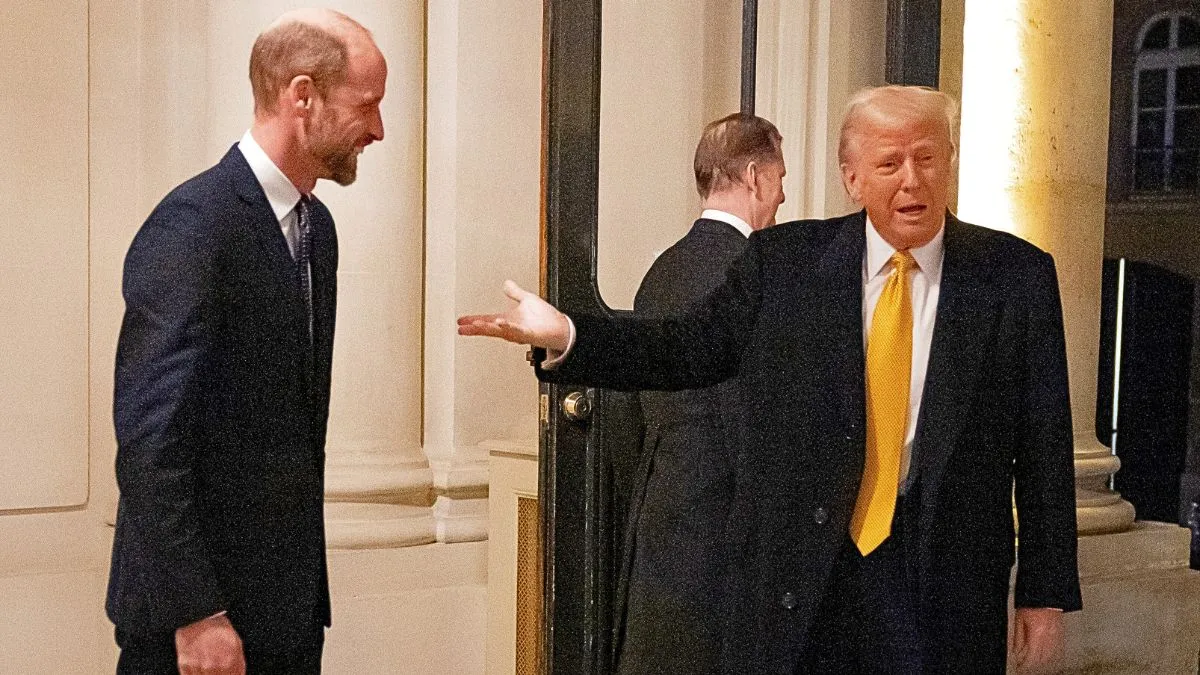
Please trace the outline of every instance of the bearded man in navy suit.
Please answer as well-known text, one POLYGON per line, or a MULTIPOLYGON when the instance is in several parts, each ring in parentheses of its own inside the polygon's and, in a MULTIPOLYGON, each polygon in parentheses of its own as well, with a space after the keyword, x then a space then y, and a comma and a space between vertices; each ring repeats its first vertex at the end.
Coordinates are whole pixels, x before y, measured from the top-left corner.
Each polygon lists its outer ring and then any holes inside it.
POLYGON ((325 627, 330 623, 323 517, 323 479, 336 299, 337 239, 331 214, 311 192, 319 178, 347 185, 355 180, 358 154, 384 135, 379 105, 385 91, 386 62, 367 30, 350 18, 330 10, 298 10, 282 16, 259 36, 251 52, 250 73, 255 105, 253 126, 217 165, 177 187, 154 210, 136 236, 126 257, 123 286, 126 309, 117 349, 114 411, 118 448, 116 471, 120 494, 107 603, 121 651, 118 673, 319 673, 325 627))
POLYGON ((729 673, 1004 673, 1006 666, 1006 629, 1010 571, 1016 563, 1013 657, 1021 666, 1042 667, 1052 662, 1062 643, 1062 612, 1080 610, 1070 412, 1062 314, 1054 262, 1048 254, 1011 235, 961 222, 946 209, 954 157, 952 101, 932 89, 893 86, 860 91, 846 109, 839 150, 843 182, 862 211, 838 218, 788 223, 754 233, 722 285, 684 313, 657 321, 564 314, 509 282, 507 294, 519 303, 506 313, 459 318, 460 334, 494 336, 547 349, 549 359, 536 359, 539 378, 619 389, 679 389, 710 385, 737 375, 742 392, 743 435, 727 532, 730 554, 726 602, 722 668, 729 673), (1021 534, 1017 555, 1012 508, 1014 489, 1021 534))

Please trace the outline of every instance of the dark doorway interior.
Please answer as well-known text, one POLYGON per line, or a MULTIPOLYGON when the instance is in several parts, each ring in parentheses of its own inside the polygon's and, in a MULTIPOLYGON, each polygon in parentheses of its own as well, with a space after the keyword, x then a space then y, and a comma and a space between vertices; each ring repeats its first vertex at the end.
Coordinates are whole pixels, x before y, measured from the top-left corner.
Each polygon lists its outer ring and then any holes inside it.
POLYGON ((1100 382, 1097 412, 1097 435, 1106 446, 1113 442, 1113 407, 1114 389, 1118 403, 1115 445, 1122 465, 1114 480, 1114 488, 1135 506, 1139 519, 1177 523, 1180 517, 1180 479, 1187 453, 1188 421, 1188 394, 1191 368, 1194 282, 1190 278, 1147 263, 1129 262, 1124 263, 1124 297, 1120 337, 1120 388, 1114 388, 1113 371, 1117 345, 1117 301, 1122 266, 1118 260, 1109 259, 1104 262, 1103 278, 1100 382))

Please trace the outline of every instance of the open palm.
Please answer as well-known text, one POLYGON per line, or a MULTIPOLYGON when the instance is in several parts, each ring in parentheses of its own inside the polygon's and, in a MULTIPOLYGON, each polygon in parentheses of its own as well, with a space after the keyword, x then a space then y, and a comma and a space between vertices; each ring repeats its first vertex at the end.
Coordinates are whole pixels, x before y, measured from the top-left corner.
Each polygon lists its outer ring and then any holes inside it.
POLYGON ((570 333, 569 321, 566 316, 537 295, 522 289, 514 281, 505 281, 504 293, 517 304, 504 313, 461 316, 457 321, 459 335, 497 337, 510 342, 540 347, 560 352, 565 351, 569 345, 570 333))

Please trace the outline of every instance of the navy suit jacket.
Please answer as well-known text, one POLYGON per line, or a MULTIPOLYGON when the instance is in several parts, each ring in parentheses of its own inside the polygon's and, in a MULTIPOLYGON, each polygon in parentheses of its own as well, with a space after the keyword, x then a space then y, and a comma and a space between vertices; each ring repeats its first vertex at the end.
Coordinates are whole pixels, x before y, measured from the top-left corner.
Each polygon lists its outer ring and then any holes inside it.
MULTIPOLYGON (((865 213, 824 221, 799 221, 756 232, 723 285, 684 315, 661 321, 573 316, 578 336, 571 355, 554 371, 538 371, 542 379, 624 389, 682 389, 709 385, 739 373, 746 425, 728 528, 731 555, 723 662, 727 672, 794 673, 835 559, 845 542, 866 456, 861 264, 865 245, 865 213)), ((920 630, 931 672, 1003 671, 1006 607, 1010 570, 1016 558, 1012 504, 1014 480, 1021 541, 1015 593, 1016 605, 1079 610, 1072 435, 1061 307, 1054 264, 1049 255, 1011 235, 963 223, 948 215, 941 291, 915 444, 920 492, 918 564, 920 630)))
POLYGON ((225 610, 249 650, 282 651, 306 644, 330 621, 323 524, 323 469, 336 298, 337 240, 329 210, 315 200, 311 208, 313 331, 311 342, 296 268, 276 218, 261 187, 236 146, 219 163, 176 188, 154 210, 135 237, 125 260, 123 290, 126 306, 116 356, 114 415, 118 446, 116 469, 120 495, 107 600, 108 616, 127 639, 161 639, 179 627, 225 610))

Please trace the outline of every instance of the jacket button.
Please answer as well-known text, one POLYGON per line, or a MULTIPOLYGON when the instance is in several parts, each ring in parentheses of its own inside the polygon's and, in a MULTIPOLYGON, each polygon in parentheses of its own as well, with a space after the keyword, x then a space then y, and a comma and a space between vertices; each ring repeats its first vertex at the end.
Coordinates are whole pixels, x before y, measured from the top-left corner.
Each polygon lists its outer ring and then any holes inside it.
POLYGON ((784 592, 779 599, 779 605, 786 610, 794 610, 798 604, 797 596, 791 592, 784 592))
POLYGON ((813 512, 813 521, 818 525, 823 525, 827 523, 829 518, 829 512, 823 507, 818 507, 813 512))

